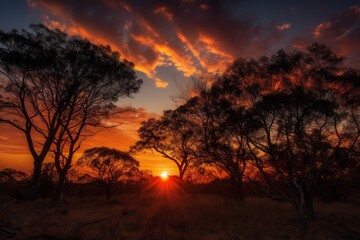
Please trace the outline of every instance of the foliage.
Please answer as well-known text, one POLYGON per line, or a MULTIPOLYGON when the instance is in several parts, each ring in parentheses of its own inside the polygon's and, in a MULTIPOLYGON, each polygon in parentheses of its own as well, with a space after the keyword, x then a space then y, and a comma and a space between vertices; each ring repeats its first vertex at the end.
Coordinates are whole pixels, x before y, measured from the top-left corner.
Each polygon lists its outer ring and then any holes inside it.
POLYGON ((216 180, 224 178, 224 175, 222 170, 217 167, 213 167, 206 164, 202 164, 198 165, 194 165, 190 167, 185 175, 185 181, 194 184, 208 184, 216 180))
POLYGON ((338 56, 325 46, 314 44, 308 48, 308 52, 296 52, 288 54, 284 51, 280 51, 270 58, 262 58, 258 60, 237 60, 219 80, 213 87, 229 98, 224 105, 230 105, 231 116, 229 124, 240 128, 238 132, 246 141, 248 150, 251 154, 251 161, 257 168, 268 187, 268 192, 271 197, 285 200, 293 204, 298 214, 301 235, 306 233, 306 220, 313 215, 313 199, 317 193, 325 172, 332 169, 334 175, 339 175, 342 170, 341 163, 350 162, 356 159, 355 148, 360 136, 359 94, 358 83, 360 79, 359 71, 345 67, 342 63, 343 58, 338 56))
POLYGON ((26 181, 27 177, 28 177, 26 173, 24 172, 9 168, 5 168, 0 171, 0 183, 11 183, 22 182, 26 181))
POLYGON ((129 155, 129 153, 118 150, 105 147, 97 147, 86 150, 81 157, 78 161, 78 165, 87 167, 90 169, 89 174, 96 179, 99 184, 105 188, 107 194, 107 198, 111 198, 111 193, 113 189, 119 181, 123 181, 132 176, 132 174, 138 172, 139 162, 129 155))
MULTIPOLYGON (((269 58, 265 57, 258 59, 238 59, 219 77, 214 80, 211 88, 205 88, 176 109, 185 115, 191 130, 197 134, 196 154, 200 156, 203 163, 221 167, 238 187, 241 195, 243 178, 251 176, 245 176, 247 165, 255 166, 258 172, 251 175, 261 177, 261 182, 266 185, 266 192, 270 197, 287 201, 292 204, 298 215, 300 234, 305 235, 308 219, 314 217, 313 200, 317 195, 322 181, 329 180, 329 173, 337 179, 350 173, 347 169, 358 164, 359 160, 358 146, 360 137, 360 74, 359 70, 348 68, 343 63, 344 58, 337 55, 324 45, 313 44, 304 52, 297 51, 289 53, 282 50, 269 58)), ((161 136, 168 136, 169 132, 165 129, 161 136)), ((175 145, 165 142, 166 147, 175 145)))
POLYGON ((179 110, 173 111, 169 110, 164 112, 163 116, 159 119, 152 118, 142 123, 142 125, 139 129, 138 132, 140 140, 136 142, 131 151, 141 151, 146 149, 150 150, 154 150, 159 153, 164 157, 174 162, 177 166, 179 170, 179 178, 182 179, 188 167, 198 159, 199 155, 197 152, 197 144, 198 140, 196 130, 192 127, 187 115, 179 110))
POLYGON ((51 30, 43 25, 30 25, 30 31, 24 30, 20 32, 14 30, 7 33, 0 31, 0 73, 1 77, 0 98, 0 122, 9 124, 24 133, 31 154, 34 160, 34 172, 33 177, 34 197, 39 186, 42 164, 53 144, 55 144, 54 149, 56 166, 60 176, 66 175, 71 163, 73 155, 79 147, 87 128, 99 126, 103 118, 109 116, 110 112, 115 107, 114 103, 121 97, 126 97, 138 91, 142 81, 137 79, 134 70, 134 64, 125 60, 120 60, 120 53, 111 50, 110 46, 95 45, 86 40, 76 37, 70 37, 59 30, 51 30))

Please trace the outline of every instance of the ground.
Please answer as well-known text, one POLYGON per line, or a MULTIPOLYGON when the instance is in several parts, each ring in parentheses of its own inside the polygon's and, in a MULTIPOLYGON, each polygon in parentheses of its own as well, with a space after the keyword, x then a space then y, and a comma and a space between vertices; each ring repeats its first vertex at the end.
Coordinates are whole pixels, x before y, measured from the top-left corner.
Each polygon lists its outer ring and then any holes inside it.
MULTIPOLYGON (((160 183, 156 186, 149 187, 147 191, 142 191, 140 195, 137 193, 118 196, 110 200, 101 197, 69 198, 64 203, 55 207, 50 204, 48 199, 39 200, 35 202, 12 202, 0 210, 0 239, 124 239, 162 239, 166 240, 175 239, 183 240, 242 239, 300 239, 293 210, 288 204, 264 198, 247 198, 244 202, 217 195, 193 195, 167 183, 160 183)), ((360 239, 360 207, 353 203, 335 203, 327 204, 315 201, 317 220, 310 224, 309 233, 304 239, 334 240, 338 239, 351 240, 360 239)))

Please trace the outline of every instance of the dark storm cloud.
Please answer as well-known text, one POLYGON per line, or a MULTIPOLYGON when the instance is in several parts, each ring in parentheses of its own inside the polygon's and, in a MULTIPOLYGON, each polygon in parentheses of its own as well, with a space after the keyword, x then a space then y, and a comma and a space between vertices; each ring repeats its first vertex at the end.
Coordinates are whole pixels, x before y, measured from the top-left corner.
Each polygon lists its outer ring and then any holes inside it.
POLYGON ((81 35, 101 43, 108 43, 121 52, 124 57, 134 62, 139 70, 154 78, 158 87, 166 87, 167 83, 156 77, 156 67, 164 65, 173 65, 187 76, 194 74, 198 71, 209 72, 214 72, 221 69, 237 57, 259 56, 268 52, 274 42, 278 41, 281 36, 281 32, 274 23, 267 26, 261 26, 252 18, 242 18, 232 14, 232 7, 237 1, 230 0, 222 1, 212 0, 208 1, 202 0, 189 0, 159 1, 153 0, 79 0, 75 1, 69 0, 58 1, 54 0, 29 0, 29 5, 43 10, 46 24, 51 27, 57 27, 70 33, 81 35))

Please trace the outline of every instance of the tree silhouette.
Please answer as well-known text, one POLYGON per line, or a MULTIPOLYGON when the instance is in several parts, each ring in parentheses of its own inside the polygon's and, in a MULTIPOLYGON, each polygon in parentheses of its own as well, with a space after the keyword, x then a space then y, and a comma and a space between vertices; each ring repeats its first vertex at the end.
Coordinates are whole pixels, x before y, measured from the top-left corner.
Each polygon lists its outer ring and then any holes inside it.
POLYGON ((208 184, 214 181, 215 180, 222 178, 224 175, 222 170, 223 169, 216 166, 211 167, 207 164, 201 164, 197 165, 193 165, 189 167, 186 174, 185 175, 185 180, 190 183, 195 184, 208 184))
MULTIPOLYGON (((242 133, 247 140, 248 148, 252 155, 253 162, 261 174, 268 187, 268 194, 275 198, 284 200, 293 204, 298 216, 300 233, 304 235, 307 230, 307 220, 314 215, 313 208, 313 200, 316 195, 325 172, 340 162, 353 157, 354 147, 359 139, 359 104, 354 104, 354 99, 359 99, 354 90, 360 79, 357 71, 347 68, 342 65, 343 58, 336 55, 323 45, 314 44, 308 48, 308 52, 297 52, 290 54, 280 51, 269 59, 264 57, 258 61, 253 60, 249 61, 239 60, 229 69, 223 81, 237 82, 244 97, 246 121, 242 133)), ((333 168, 335 174, 342 170, 333 168)))
POLYGON ((240 91, 234 95, 238 88, 235 86, 229 86, 226 81, 219 81, 214 83, 210 89, 201 91, 199 95, 189 99, 187 103, 178 108, 188 113, 192 123, 191 126, 198 134, 198 154, 202 156, 201 161, 206 164, 218 166, 227 173, 235 187, 235 192, 240 200, 244 198, 243 187, 243 180, 249 154, 247 150, 246 140, 242 132, 244 122, 243 115, 244 110, 241 105, 238 107, 238 101, 241 101, 240 91))
POLYGON ((198 134, 197 150, 203 162, 221 166, 233 181, 238 183, 240 189, 247 165, 251 163, 258 171, 257 175, 262 177, 262 181, 266 184, 266 192, 270 197, 287 201, 293 205, 298 217, 300 235, 306 234, 308 218, 314 218, 313 199, 318 193, 322 181, 331 174, 339 178, 346 172, 346 167, 359 160, 358 146, 360 137, 360 74, 358 70, 346 67, 343 63, 344 58, 335 54, 327 46, 314 44, 308 47, 307 52, 294 52, 289 54, 282 50, 269 58, 264 56, 258 60, 237 59, 221 76, 214 79, 210 88, 197 91, 197 95, 190 98, 175 111, 185 111, 192 130, 198 134))
MULTIPOLYGON (((16 30, 6 33, 0 31, 0 72, 2 81, 0 91, 0 122, 9 124, 24 133, 29 149, 34 161, 34 166, 32 184, 32 198, 36 198, 39 190, 42 164, 54 142, 61 145, 67 143, 66 149, 69 153, 61 170, 57 161, 57 168, 62 175, 66 175, 71 163, 72 155, 78 148, 82 133, 86 126, 95 126, 99 124, 101 118, 108 115, 109 110, 114 107, 113 103, 120 97, 128 96, 132 93, 137 92, 142 82, 136 79, 133 63, 119 60, 119 52, 113 52, 109 46, 99 46, 77 37, 70 37, 59 30, 51 30, 41 24, 30 26, 31 31, 24 30, 20 33, 16 30)), ((64 152, 58 154, 55 158, 63 157, 64 152)), ((63 151, 66 147, 60 147, 63 151)))
POLYGON ((119 181, 124 180, 129 177, 133 174, 139 172, 139 162, 134 159, 129 153, 118 150, 105 147, 97 147, 86 150, 78 161, 79 166, 87 166, 90 170, 89 174, 96 179, 99 184, 105 189, 107 198, 110 199, 113 191, 119 181))
POLYGON ((182 181, 188 167, 199 157, 197 153, 197 138, 196 133, 187 119, 188 117, 185 112, 168 110, 164 112, 162 118, 157 120, 152 118, 142 123, 142 126, 139 128, 138 133, 140 140, 136 142, 131 151, 141 151, 145 149, 154 150, 159 153, 164 157, 174 162, 178 168, 179 172, 179 177, 182 181))
POLYGON ((5 168, 0 171, 0 183, 9 183, 24 182, 28 176, 27 175, 25 172, 9 168, 5 168))

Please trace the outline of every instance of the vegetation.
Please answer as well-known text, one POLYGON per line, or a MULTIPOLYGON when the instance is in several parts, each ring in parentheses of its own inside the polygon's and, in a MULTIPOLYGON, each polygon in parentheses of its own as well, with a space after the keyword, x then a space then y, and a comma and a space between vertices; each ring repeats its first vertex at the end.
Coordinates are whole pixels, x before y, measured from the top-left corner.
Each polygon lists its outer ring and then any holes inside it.
POLYGON ((26 173, 21 171, 16 170, 14 169, 6 168, 0 171, 0 183, 10 183, 23 182, 26 178, 26 173))
MULTIPOLYGON (((114 198, 110 201, 105 201, 101 196, 97 197, 92 195, 93 190, 82 199, 75 197, 67 198, 67 203, 55 208, 50 205, 47 200, 39 200, 35 202, 14 202, 0 213, 0 239, 11 237, 15 239, 96 239, 112 240, 141 239, 166 239, 179 240, 188 239, 192 240, 205 239, 250 239, 291 240, 300 239, 298 233, 293 212, 290 206, 281 202, 264 198, 250 197, 240 203, 234 199, 227 199, 221 195, 210 195, 200 194, 196 196, 182 193, 175 188, 169 192, 165 182, 160 180, 159 184, 152 182, 142 188, 142 194, 123 194, 114 198), (4 232, 5 228, 13 232, 4 232)), ((356 205, 349 203, 324 203, 316 200, 315 206, 318 210, 319 220, 313 223, 308 230, 308 234, 304 239, 326 240, 331 239, 357 239, 360 233, 358 226, 360 212, 356 205)))
MULTIPOLYGON (((300 235, 306 235, 308 220, 314 218, 313 199, 317 196, 321 185, 329 171, 339 178, 350 165, 358 169, 359 163, 360 115, 360 71, 343 65, 343 57, 334 54, 327 46, 315 44, 308 47, 307 52, 298 52, 288 53, 281 51, 269 58, 265 57, 255 60, 237 59, 223 75, 214 80, 210 88, 204 88, 172 112, 186 116, 186 131, 182 129, 182 133, 192 132, 194 136, 190 143, 195 149, 191 152, 191 156, 197 156, 199 161, 210 166, 220 166, 232 181, 240 198, 244 199, 243 186, 243 177, 260 182, 269 197, 291 203, 297 212, 300 235), (246 171, 249 165, 253 167, 251 171, 246 171)), ((172 138, 174 141, 163 141, 173 134, 173 130, 152 125, 145 121, 139 131, 140 140, 137 144, 162 152, 168 159, 167 151, 174 152, 173 148, 180 145, 185 150, 183 138, 172 138), (159 145, 163 150, 159 151, 159 145)), ((148 120, 159 124, 162 120, 148 120)), ((174 118, 174 124, 182 122, 174 118)), ((166 111, 163 118, 169 119, 166 111)))
POLYGON ((88 167, 91 171, 88 173, 105 189, 107 198, 110 199, 113 189, 120 180, 123 180, 137 174, 139 171, 139 162, 129 155, 129 153, 120 151, 121 150, 106 148, 108 147, 97 147, 84 151, 83 156, 78 160, 78 165, 88 167))
POLYGON ((49 151, 53 151, 55 164, 59 176, 58 189, 55 195, 55 199, 59 196, 67 173, 70 169, 74 153, 79 149, 84 137, 89 134, 89 128, 100 126, 103 119, 109 116, 115 107, 114 103, 120 98, 129 96, 139 90, 142 81, 137 79, 134 70, 134 64, 125 60, 120 60, 120 54, 111 50, 110 46, 99 46, 77 37, 70 37, 59 30, 51 30, 43 25, 32 25, 29 31, 24 30, 20 32, 14 30, 8 33, 0 32, 0 71, 2 82, 0 91, 0 122, 9 124, 24 133, 29 149, 34 161, 31 198, 35 199, 39 193, 41 171, 43 163, 49 151))
MULTIPOLYGON (((138 91, 142 83, 136 76, 133 63, 120 59, 120 54, 107 46, 95 45, 86 40, 76 37, 70 37, 58 30, 51 30, 42 25, 32 25, 30 31, 0 33, 0 123, 8 124, 23 133, 34 162, 31 177, 17 170, 7 169, 0 171, 0 183, 4 186, 18 186, 25 189, 28 182, 31 187, 30 196, 21 200, 52 196, 53 203, 60 203, 66 182, 81 172, 73 186, 90 186, 91 191, 96 191, 92 184, 94 179, 105 190, 108 200, 123 185, 140 194, 140 189, 147 191, 144 198, 135 198, 131 204, 135 218, 150 219, 150 223, 136 220, 135 227, 145 226, 144 232, 129 233, 122 229, 121 234, 149 239, 160 238, 185 239, 233 238, 239 232, 247 238, 292 238, 294 230, 284 233, 264 233, 256 227, 256 233, 243 232, 233 225, 257 224, 255 217, 259 208, 261 217, 272 223, 274 216, 280 216, 282 222, 290 216, 286 205, 262 199, 258 200, 235 202, 230 213, 219 210, 219 199, 225 200, 225 209, 230 208, 229 195, 244 200, 246 196, 265 196, 288 203, 296 213, 299 233, 302 238, 310 232, 312 237, 323 239, 348 236, 318 232, 310 227, 318 224, 313 221, 318 213, 329 217, 328 210, 315 208, 323 204, 316 201, 328 189, 334 189, 337 183, 343 183, 353 189, 349 191, 353 201, 358 202, 360 159, 360 71, 344 65, 343 58, 324 45, 312 44, 305 52, 297 51, 288 53, 282 50, 270 57, 256 59, 238 59, 221 75, 210 80, 211 84, 197 83, 190 91, 196 94, 184 94, 181 103, 176 109, 165 111, 162 117, 145 120, 138 131, 139 139, 131 149, 132 153, 152 149, 178 166, 179 176, 163 182, 146 171, 139 171, 139 162, 126 152, 106 147, 97 147, 86 150, 78 161, 79 172, 70 172, 74 156, 87 136, 94 134, 96 127, 104 127, 104 120, 120 110, 114 105, 121 97, 129 97, 138 91), (225 217, 223 228, 232 232, 220 231, 206 237, 205 231, 214 228, 213 223, 199 224, 207 216, 211 218, 215 212, 225 217), (216 188, 216 184, 220 186, 215 198, 204 196, 198 197, 200 187, 216 188), (149 214, 143 205, 153 203, 153 208, 149 214), (175 227, 185 230, 181 236, 177 233, 173 235, 175 227), (53 156, 50 162, 44 162, 50 152, 53 156), (195 214, 195 219, 184 216, 190 212, 195 214), (190 230, 194 224, 198 230, 190 230), (252 223, 247 222, 247 218, 252 218, 252 223), (195 235, 185 235, 189 231, 195 235)), ((93 219, 72 229, 64 228, 61 236, 66 239, 83 227, 111 219, 107 218, 93 219)), ((129 210, 122 207, 121 212, 114 215, 118 220, 114 226, 108 227, 111 239, 115 238, 123 217, 129 214, 129 210)), ((4 227, 0 224, 0 231, 16 235, 16 226, 9 224, 4 227)), ((337 212, 332 215, 347 222, 358 221, 358 216, 347 218, 337 212)), ((62 209, 55 213, 67 215, 68 211, 79 211, 70 207, 64 213, 62 209)), ((18 212, 29 206, 25 203, 18 205, 18 212)), ((113 211, 110 207, 104 207, 103 211, 113 211)), ((12 204, 12 199, 1 210, 12 204)), ((11 198, 20 199, 18 193, 11 198)), ((16 221, 9 216, 9 223, 16 221)), ((48 216, 54 213, 43 213, 48 216)))
POLYGON ((198 140, 196 130, 192 128, 191 123, 188 119, 188 116, 179 111, 165 111, 163 117, 157 120, 152 118, 143 123, 138 132, 140 140, 132 147, 132 151, 141 151, 146 149, 153 150, 159 153, 164 157, 174 162, 178 168, 179 172, 179 178, 183 179, 185 173, 189 166, 194 163, 199 157, 197 150, 197 144, 198 140))

